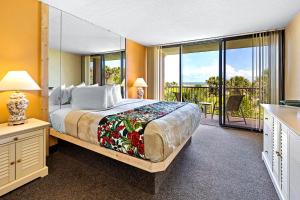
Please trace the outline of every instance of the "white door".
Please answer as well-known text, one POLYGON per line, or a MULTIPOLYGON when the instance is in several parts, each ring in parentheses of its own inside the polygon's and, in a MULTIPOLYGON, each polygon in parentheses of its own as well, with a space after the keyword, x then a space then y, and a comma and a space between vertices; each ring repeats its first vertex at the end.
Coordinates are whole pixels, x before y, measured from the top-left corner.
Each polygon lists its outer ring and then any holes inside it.
POLYGON ((6 145, 1 145, 0 148, 0 187, 6 184, 15 180, 15 144, 8 144, 6 145))
POLYGON ((42 168, 43 166, 43 136, 41 135, 22 141, 16 143, 16 178, 18 179, 30 174, 42 168))

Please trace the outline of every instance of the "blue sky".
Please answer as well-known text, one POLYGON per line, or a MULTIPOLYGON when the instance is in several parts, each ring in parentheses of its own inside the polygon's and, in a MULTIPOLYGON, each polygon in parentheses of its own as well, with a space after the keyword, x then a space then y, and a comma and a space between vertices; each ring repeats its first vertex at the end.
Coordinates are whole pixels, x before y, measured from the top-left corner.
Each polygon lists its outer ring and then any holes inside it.
MULTIPOLYGON (((183 82, 204 82, 211 76, 218 76, 219 72, 219 51, 207 51, 209 52, 193 53, 183 54, 182 58, 183 82)), ((231 78, 232 76, 239 75, 246 77, 250 82, 252 78, 252 48, 240 48, 238 49, 229 49, 226 54, 227 58, 227 71, 226 75, 227 79, 231 78)), ((178 55, 171 55, 165 57, 166 70, 165 77, 165 82, 170 82, 174 81, 179 82, 179 59, 178 55)), ((120 60, 109 60, 111 61, 106 61, 106 65, 110 67, 120 67, 120 60)))
POLYGON ((108 60, 110 61, 105 61, 105 65, 111 68, 116 67, 120 67, 121 63, 120 65, 120 60, 108 60))
MULTIPOLYGON (((219 51, 208 51, 210 52, 195 53, 183 54, 182 59, 183 82, 204 82, 211 76, 218 76, 219 70, 219 51)), ((252 48, 242 48, 236 49, 227 50, 227 71, 226 75, 228 80, 231 77, 238 75, 245 77, 251 81, 252 77, 252 48)), ((179 72, 179 64, 178 55, 171 55, 165 57, 165 81, 170 82, 174 81, 178 82, 179 72)))

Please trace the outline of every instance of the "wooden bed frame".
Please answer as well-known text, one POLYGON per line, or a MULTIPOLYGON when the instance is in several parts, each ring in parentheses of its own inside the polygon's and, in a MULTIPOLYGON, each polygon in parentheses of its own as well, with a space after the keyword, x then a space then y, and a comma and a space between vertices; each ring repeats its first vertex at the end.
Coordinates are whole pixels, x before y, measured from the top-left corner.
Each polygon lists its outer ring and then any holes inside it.
POLYGON ((153 162, 146 160, 141 159, 122 153, 99 146, 82 140, 66 134, 61 133, 57 131, 52 128, 50 128, 50 136, 69 142, 84 148, 95 152, 105 156, 116 160, 127 164, 145 171, 147 172, 154 173, 161 172, 165 171, 175 158, 177 155, 186 144, 190 140, 192 136, 189 137, 170 154, 164 161, 158 162, 153 162))

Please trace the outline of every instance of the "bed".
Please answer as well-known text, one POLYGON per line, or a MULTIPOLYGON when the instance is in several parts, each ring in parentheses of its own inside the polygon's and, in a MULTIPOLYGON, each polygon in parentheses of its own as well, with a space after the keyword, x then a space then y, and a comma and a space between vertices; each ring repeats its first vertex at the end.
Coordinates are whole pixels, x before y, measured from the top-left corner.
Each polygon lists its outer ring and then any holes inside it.
POLYGON ((70 105, 65 105, 59 109, 52 109, 50 116, 52 127, 50 131, 50 135, 55 137, 75 144, 112 158, 141 169, 153 173, 163 171, 165 170, 180 151, 191 138, 198 126, 200 121, 200 110, 197 105, 190 103, 185 104, 181 107, 162 117, 149 122, 145 128, 144 133, 144 159, 138 158, 119 152, 99 146, 99 139, 97 133, 99 126, 99 121, 107 116, 128 111, 141 106, 156 104, 158 101, 152 100, 130 99, 124 99, 113 107, 113 108, 101 111, 85 110, 73 110, 70 105))

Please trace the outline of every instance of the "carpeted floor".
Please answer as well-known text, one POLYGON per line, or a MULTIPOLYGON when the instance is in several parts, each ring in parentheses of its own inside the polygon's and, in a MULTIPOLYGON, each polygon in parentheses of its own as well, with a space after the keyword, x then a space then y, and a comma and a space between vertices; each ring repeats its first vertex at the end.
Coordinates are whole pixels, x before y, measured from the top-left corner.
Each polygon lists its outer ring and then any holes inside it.
POLYGON ((262 144, 262 134, 258 133, 229 129, 223 129, 219 127, 201 125, 196 133, 193 137, 191 145, 184 149, 176 159, 174 164, 168 176, 162 186, 159 193, 155 195, 151 195, 131 186, 118 178, 117 172, 123 173, 123 169, 128 166, 75 146, 70 144, 62 144, 57 151, 50 156, 47 161, 49 168, 49 175, 44 178, 36 180, 4 196, 0 199, 20 200, 41 199, 57 200, 96 199, 106 199, 127 200, 131 199, 150 200, 167 199, 194 200, 208 199, 215 200, 267 200, 278 199, 274 188, 261 158, 262 144))

